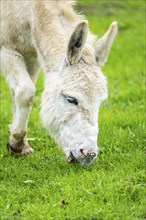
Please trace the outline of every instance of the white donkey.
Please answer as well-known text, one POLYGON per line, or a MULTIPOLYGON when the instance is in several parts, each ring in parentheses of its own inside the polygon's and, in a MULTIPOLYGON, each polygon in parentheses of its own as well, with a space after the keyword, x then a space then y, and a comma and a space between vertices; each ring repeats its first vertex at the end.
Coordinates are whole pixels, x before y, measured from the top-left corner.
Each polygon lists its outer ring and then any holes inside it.
POLYGON ((38 0, 29 1, 21 0, 9 0, 5 1, 1 1, 1 33, 0 37, 1 71, 4 75, 12 91, 13 97, 13 120, 10 129, 10 135, 7 147, 10 152, 16 155, 30 154, 33 150, 28 144, 26 135, 29 115, 33 101, 35 90, 35 82, 41 67, 44 70, 45 88, 42 96, 41 115, 44 126, 59 145, 61 145, 66 155, 68 162, 78 161, 85 165, 89 165, 96 157, 98 150, 97 144, 98 126, 98 112, 100 105, 107 97, 107 85, 106 80, 101 70, 101 66, 103 66, 106 60, 117 32, 117 23, 113 22, 103 37, 98 40, 88 31, 88 22, 74 12, 72 5, 73 1, 61 0, 44 1, 38 0))

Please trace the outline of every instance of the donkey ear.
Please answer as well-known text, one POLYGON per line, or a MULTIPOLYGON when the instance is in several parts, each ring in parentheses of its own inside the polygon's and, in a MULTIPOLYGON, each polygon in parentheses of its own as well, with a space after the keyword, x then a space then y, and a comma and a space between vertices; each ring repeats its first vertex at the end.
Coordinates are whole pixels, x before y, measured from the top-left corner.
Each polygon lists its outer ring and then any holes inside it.
POLYGON ((78 24, 72 34, 68 44, 67 52, 67 56, 68 62, 69 64, 73 64, 78 62, 82 55, 83 48, 85 44, 87 37, 88 28, 88 24, 87 21, 80 21, 82 22, 78 24))
POLYGON ((96 52, 96 58, 99 66, 103 66, 107 60, 108 56, 109 53, 112 46, 114 40, 116 36, 118 29, 117 22, 113 22, 110 26, 107 32, 96 42, 96 47, 95 45, 96 49, 95 48, 96 52))

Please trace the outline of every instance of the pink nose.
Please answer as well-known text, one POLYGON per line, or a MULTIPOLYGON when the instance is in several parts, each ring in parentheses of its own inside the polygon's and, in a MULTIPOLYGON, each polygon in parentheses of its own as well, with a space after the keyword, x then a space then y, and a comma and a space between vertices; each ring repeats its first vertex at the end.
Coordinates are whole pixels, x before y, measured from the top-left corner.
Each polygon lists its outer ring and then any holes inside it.
POLYGON ((82 156, 83 155, 85 157, 90 157, 94 158, 96 155, 96 153, 91 150, 85 149, 81 149, 79 150, 82 156))

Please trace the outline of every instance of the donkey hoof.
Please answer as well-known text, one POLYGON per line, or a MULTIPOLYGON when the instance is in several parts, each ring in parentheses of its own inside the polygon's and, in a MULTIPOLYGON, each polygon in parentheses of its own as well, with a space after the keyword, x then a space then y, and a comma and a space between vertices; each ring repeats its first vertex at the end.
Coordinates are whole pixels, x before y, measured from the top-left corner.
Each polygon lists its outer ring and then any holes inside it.
POLYGON ((24 146, 22 150, 22 155, 26 155, 30 154, 34 152, 33 148, 32 148, 29 146, 24 146))
POLYGON ((31 147, 27 146, 19 147, 20 148, 16 147, 18 148, 12 146, 12 145, 8 143, 7 146, 8 151, 11 155, 20 156, 26 155, 34 152, 34 151, 31 147))
POLYGON ((8 152, 12 155, 20 156, 22 152, 22 148, 17 148, 13 147, 10 143, 7 143, 7 148, 8 152))

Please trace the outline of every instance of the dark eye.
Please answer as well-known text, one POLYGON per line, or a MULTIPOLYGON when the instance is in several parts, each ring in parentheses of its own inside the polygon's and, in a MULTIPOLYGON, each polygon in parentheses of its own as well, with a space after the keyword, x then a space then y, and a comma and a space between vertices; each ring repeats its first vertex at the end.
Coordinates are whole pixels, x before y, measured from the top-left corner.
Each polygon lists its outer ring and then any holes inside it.
POLYGON ((74 105, 78 105, 78 102, 76 98, 69 96, 66 97, 66 98, 68 102, 74 104, 74 105))

